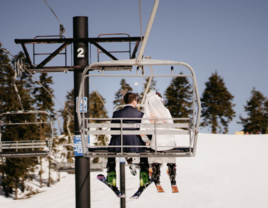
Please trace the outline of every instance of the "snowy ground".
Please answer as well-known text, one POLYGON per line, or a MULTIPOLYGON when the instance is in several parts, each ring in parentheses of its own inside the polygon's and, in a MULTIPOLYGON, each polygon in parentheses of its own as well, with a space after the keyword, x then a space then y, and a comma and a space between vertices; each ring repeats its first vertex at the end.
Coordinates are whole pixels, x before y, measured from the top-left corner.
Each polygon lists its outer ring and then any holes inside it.
MULTIPOLYGON (((138 189, 138 178, 131 175, 126 168, 126 182, 127 208, 148 207, 160 208, 168 206, 188 208, 252 208, 266 208, 268 204, 267 190, 268 186, 268 135, 222 135, 200 134, 198 143, 197 154, 195 158, 177 158, 177 170, 178 168, 177 182, 180 192, 177 194, 172 194, 166 171, 166 166, 162 166, 162 173, 161 180, 165 193, 156 193, 155 185, 151 185, 138 200, 130 200, 129 197, 138 189)), ((61 181, 50 188, 46 188, 44 192, 37 194, 26 200, 14 200, 0 195, 0 203, 1 207, 10 208, 18 208, 22 206, 29 208, 41 208, 45 207, 62 208, 75 208, 75 175, 63 174, 61 181)), ((96 176, 100 172, 91 172, 91 208, 106 208, 120 207, 120 201, 106 186, 96 180, 96 176)))

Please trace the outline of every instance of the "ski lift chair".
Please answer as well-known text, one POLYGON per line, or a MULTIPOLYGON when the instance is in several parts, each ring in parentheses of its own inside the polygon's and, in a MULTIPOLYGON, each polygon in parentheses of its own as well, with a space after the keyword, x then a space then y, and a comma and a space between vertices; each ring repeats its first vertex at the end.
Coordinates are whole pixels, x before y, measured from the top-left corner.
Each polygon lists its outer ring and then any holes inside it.
POLYGON ((45 157, 50 155, 52 147, 52 143, 54 134, 53 129, 53 124, 51 119, 51 115, 45 111, 13 111, 0 114, 0 153, 0 157, 32 157, 43 156, 45 157), (45 125, 49 127, 47 132, 44 132, 46 138, 41 140, 34 138, 35 139, 30 138, 27 140, 21 140, 20 138, 16 138, 16 141, 9 141, 5 134, 5 130, 7 130, 9 126, 30 126, 33 125, 45 125), (39 121, 35 120, 36 121, 27 121, 27 116, 31 115, 35 115, 35 119, 39 118, 39 121), (18 118, 24 118, 19 120, 17 122, 18 118), (17 121, 13 122, 12 123, 12 119, 17 121))
MULTIPOLYGON (((198 134, 200 117, 201 107, 199 95, 194 70, 187 64, 182 62, 142 59, 141 63, 144 70, 142 74, 128 75, 129 74, 115 75, 106 75, 104 70, 101 74, 87 74, 88 70, 100 69, 104 65, 118 65, 122 64, 132 66, 137 66, 135 60, 111 61, 94 63, 85 69, 79 93, 79 100, 84 97, 83 93, 84 91, 83 87, 85 78, 98 77, 142 77, 146 78, 159 77, 187 77, 192 79, 193 95, 192 115, 188 118, 173 118, 174 123, 166 124, 156 122, 153 124, 139 124, 141 123, 128 124, 124 123, 122 118, 120 123, 111 123, 112 118, 86 118, 84 113, 77 113, 78 121, 81 128, 81 140, 83 152, 85 157, 142 157, 146 156, 151 157, 190 157, 195 156, 196 152, 198 134), (120 146, 121 150, 120 152, 108 152, 108 146, 100 146, 96 147, 88 145, 85 139, 89 135, 121 135, 121 137, 128 134, 135 135, 155 135, 157 144, 157 135, 172 135, 178 138, 182 135, 187 135, 188 139, 188 145, 184 146, 178 145, 170 150, 162 151, 157 150, 158 147, 156 143, 155 150, 149 148, 143 153, 131 153, 123 151, 124 147, 123 145, 120 146), (190 72, 190 74, 175 74, 173 67, 171 67, 171 73, 169 74, 156 75, 152 74, 152 69, 150 74, 146 74, 145 66, 172 66, 178 65, 185 66, 190 72), (131 128, 136 129, 142 126, 148 130, 124 130, 126 128, 131 128), (100 123, 95 123, 97 121, 100 123)), ((76 112, 81 112, 78 108, 76 112)), ((148 94, 146 90, 144 94, 148 94)), ((128 117, 126 120, 130 120, 128 117)), ((138 118, 132 118, 136 120, 138 118)))

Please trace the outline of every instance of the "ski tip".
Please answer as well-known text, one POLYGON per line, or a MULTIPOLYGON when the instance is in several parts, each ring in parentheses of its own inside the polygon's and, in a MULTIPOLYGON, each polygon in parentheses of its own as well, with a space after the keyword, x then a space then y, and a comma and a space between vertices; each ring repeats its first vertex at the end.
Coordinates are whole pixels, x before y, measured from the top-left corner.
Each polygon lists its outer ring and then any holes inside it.
POLYGON ((138 199, 140 197, 136 196, 132 196, 132 197, 129 198, 131 199, 138 199))
POLYGON ((97 174, 97 179, 101 179, 105 178, 105 176, 101 174, 99 174, 98 176, 97 174))
POLYGON ((122 195, 118 195, 118 198, 125 198, 125 195, 123 193, 122 195))
POLYGON ((177 187, 178 186, 172 186, 172 193, 179 193, 179 191, 177 187))
POLYGON ((165 191, 163 190, 157 190, 158 193, 165 193, 165 191))
POLYGON ((161 185, 156 185, 157 191, 159 193, 164 193, 165 192, 161 185))

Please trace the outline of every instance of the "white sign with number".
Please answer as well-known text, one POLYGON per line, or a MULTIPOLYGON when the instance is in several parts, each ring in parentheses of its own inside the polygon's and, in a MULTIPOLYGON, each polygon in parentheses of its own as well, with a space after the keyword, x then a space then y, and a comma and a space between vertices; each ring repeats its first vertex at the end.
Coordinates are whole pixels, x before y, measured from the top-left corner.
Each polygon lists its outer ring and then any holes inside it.
POLYGON ((77 57, 80 58, 85 58, 85 55, 84 48, 78 48, 77 51, 78 52, 77 57))
MULTIPOLYGON (((87 97, 84 97, 83 99, 82 97, 79 103, 80 107, 79 105, 80 113, 83 113, 83 109, 84 109, 84 113, 87 113, 87 97)), ((76 104, 78 104, 78 96, 76 99, 76 104)))

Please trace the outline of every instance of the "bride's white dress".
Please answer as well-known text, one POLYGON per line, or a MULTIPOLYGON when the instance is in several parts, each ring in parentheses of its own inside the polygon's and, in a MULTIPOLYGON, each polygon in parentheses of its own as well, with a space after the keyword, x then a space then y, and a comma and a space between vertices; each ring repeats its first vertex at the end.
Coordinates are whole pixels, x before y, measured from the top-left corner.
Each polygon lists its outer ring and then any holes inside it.
MULTIPOLYGON (((169 111, 164 105, 161 100, 161 98, 157 95, 155 91, 152 91, 146 95, 146 98, 144 108, 144 114, 143 118, 146 118, 141 122, 144 123, 153 123, 156 121, 152 120, 149 120, 148 118, 157 119, 157 123, 173 123, 172 117, 169 111)), ((173 149, 176 145, 174 138, 174 136, 170 135, 157 135, 156 137, 152 135, 152 138, 150 142, 150 147, 155 150, 157 146, 157 151, 161 151, 166 150, 173 149)), ((149 159, 149 163, 175 163, 177 158, 173 157, 152 157, 150 158, 149 159)), ((142 127, 141 129, 147 129, 142 127)), ((167 130, 169 129, 164 129, 167 130)))

